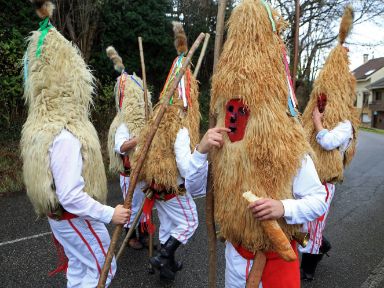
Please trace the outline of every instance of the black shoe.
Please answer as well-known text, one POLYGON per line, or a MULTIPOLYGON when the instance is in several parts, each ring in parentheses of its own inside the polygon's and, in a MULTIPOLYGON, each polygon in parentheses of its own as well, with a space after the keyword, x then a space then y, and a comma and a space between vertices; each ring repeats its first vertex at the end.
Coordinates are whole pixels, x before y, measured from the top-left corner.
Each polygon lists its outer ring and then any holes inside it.
POLYGON ((160 252, 157 256, 150 258, 150 262, 152 266, 160 271, 160 277, 166 279, 170 280, 174 280, 178 268, 182 269, 177 266, 174 257, 175 252, 180 245, 181 244, 178 240, 171 236, 161 248, 160 252))
POLYGON ((316 254, 304 253, 302 254, 301 267, 301 279, 302 279, 306 281, 310 281, 314 280, 314 279, 316 268, 318 264, 321 260, 322 259, 324 254, 316 254))
MULTIPOLYGON (((182 261, 178 261, 174 259, 173 263, 170 263, 171 269, 173 272, 177 272, 181 270, 182 270, 183 266, 183 265, 182 261)), ((164 245, 165 244, 160 244, 161 249, 164 245)))
POLYGON ((332 247, 329 241, 323 236, 322 239, 322 243, 319 249, 319 253, 324 254, 326 254, 328 257, 329 255, 327 253, 331 250, 332 247))

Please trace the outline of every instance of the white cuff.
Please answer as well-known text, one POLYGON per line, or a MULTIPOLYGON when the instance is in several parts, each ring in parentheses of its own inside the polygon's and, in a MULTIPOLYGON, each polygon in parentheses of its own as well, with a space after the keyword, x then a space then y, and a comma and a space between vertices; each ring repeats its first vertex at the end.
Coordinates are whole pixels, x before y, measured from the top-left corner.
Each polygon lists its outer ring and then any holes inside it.
POLYGON ((197 167, 201 167, 206 164, 207 158, 207 154, 203 154, 201 153, 196 149, 195 149, 192 155, 191 160, 192 161, 194 166, 197 167))
POLYGON ((100 221, 106 224, 112 223, 111 222, 114 212, 115 208, 105 205, 104 204, 104 210, 100 218, 100 221))
POLYGON ((330 132, 329 131, 328 129, 323 129, 317 133, 316 138, 317 142, 319 143, 324 136, 325 135, 330 132))
POLYGON ((284 207, 284 217, 288 225, 289 224, 295 224, 293 223, 292 222, 293 210, 294 202, 292 201, 297 201, 294 199, 286 199, 281 201, 284 207))

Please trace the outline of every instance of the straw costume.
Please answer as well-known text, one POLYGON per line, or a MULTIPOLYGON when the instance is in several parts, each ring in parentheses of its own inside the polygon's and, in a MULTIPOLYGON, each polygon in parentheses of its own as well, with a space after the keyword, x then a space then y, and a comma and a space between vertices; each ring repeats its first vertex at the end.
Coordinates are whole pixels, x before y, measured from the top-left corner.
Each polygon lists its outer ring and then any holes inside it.
MULTIPOLYGON (((181 263, 174 260, 174 254, 180 244, 186 244, 194 233, 198 225, 198 217, 195 203, 191 196, 204 192, 199 184, 196 188, 193 184, 184 184, 186 179, 205 177, 204 170, 208 168, 206 158, 196 151, 191 153, 198 141, 199 125, 200 117, 198 99, 198 83, 188 68, 171 99, 168 107, 153 140, 142 169, 142 177, 150 187, 154 194, 152 200, 147 200, 143 210, 147 218, 147 224, 154 204, 156 206, 160 222, 159 237, 161 248, 159 255, 150 259, 151 264, 160 271, 160 277, 173 280, 176 273, 182 268, 181 263), (197 174, 197 170, 202 171, 197 174)), ((179 55, 174 61, 161 95, 164 95, 171 86, 184 60, 184 55, 187 51, 187 39, 181 23, 173 22, 176 49, 179 55)), ((142 133, 138 145, 143 145, 148 130, 155 118, 154 116, 142 133)), ((139 153, 135 153, 133 163, 133 168, 139 153)), ((158 112, 159 105, 154 110, 154 115, 158 112)), ((191 179, 188 183, 194 183, 191 179)), ((160 102, 164 100, 160 97, 160 102)))
MULTIPOLYGON (((97 133, 89 119, 89 110, 94 89, 94 79, 76 47, 62 36, 49 21, 55 6, 49 1, 32 1, 36 7, 38 15, 44 19, 40 24, 40 29, 32 32, 28 40, 28 46, 24 59, 25 90, 24 95, 29 108, 28 117, 23 127, 21 141, 21 149, 23 161, 23 174, 28 196, 32 203, 37 214, 41 217, 48 216, 49 223, 62 257, 61 266, 55 272, 62 270, 67 271, 68 287, 92 287, 96 286, 100 271, 105 259, 105 253, 109 246, 110 240, 108 232, 104 224, 110 222, 114 213, 114 208, 104 205, 107 195, 106 177, 97 133)), ((107 283, 111 281, 116 269, 116 264, 113 260, 107 283)))
MULTIPOLYGON (((135 74, 129 75, 126 71, 121 58, 113 47, 109 46, 106 51, 108 56, 114 64, 115 70, 121 74, 117 79, 114 91, 114 95, 116 102, 117 113, 110 127, 108 136, 109 164, 109 171, 120 174, 120 185, 124 200, 127 195, 129 184, 131 168, 130 161, 133 155, 135 148, 136 140, 145 124, 145 105, 143 83, 141 79, 135 74), (129 145, 130 149, 124 152, 124 144, 129 145)), ((125 226, 126 230, 130 227, 144 199, 143 189, 146 184, 142 181, 136 185, 133 197, 132 204, 132 212, 130 220, 125 226)), ((139 240, 134 232, 128 244, 135 249, 142 249, 143 245, 148 246, 148 234, 143 224, 143 229, 139 229, 139 240)), ((149 98, 149 105, 148 109, 151 110, 151 103, 149 98)), ((147 93, 150 97, 150 93, 147 93)))
MULTIPOLYGON (((261 227, 260 222, 254 218, 242 193, 249 190, 259 197, 281 200, 285 210, 284 218, 277 220, 290 241, 299 230, 301 224, 316 218, 325 211, 325 191, 319 180, 310 155, 311 149, 305 138, 303 129, 295 117, 297 116, 294 108, 293 93, 282 41, 279 34, 285 25, 280 16, 263 1, 245 0, 233 10, 228 25, 228 35, 212 81, 211 102, 211 112, 217 115, 217 127, 226 127, 232 130, 224 136, 223 148, 212 152, 213 184, 215 199, 215 220, 219 223, 221 235, 226 239, 226 287, 244 287, 256 253, 260 250, 264 252, 267 260, 262 275, 262 287, 300 287, 298 260, 288 263, 275 252, 273 246, 261 227)), ((292 240, 291 244, 297 255, 296 243, 292 240)))
POLYGON ((316 155, 315 165, 321 180, 327 191, 326 201, 327 205, 327 210, 325 214, 314 221, 307 223, 304 228, 311 234, 309 245, 303 250, 302 267, 302 276, 308 280, 312 280, 318 263, 330 249, 330 244, 322 235, 329 209, 335 190, 334 182, 342 182, 344 169, 351 161, 355 153, 357 130, 359 123, 358 115, 353 103, 356 99, 355 90, 355 79, 349 69, 348 49, 343 45, 352 27, 353 19, 353 10, 349 5, 345 10, 340 26, 339 43, 330 53, 323 68, 315 82, 309 101, 303 115, 304 127, 309 141, 316 155), (325 114, 322 118, 322 130, 318 131, 312 118, 315 107, 325 114))

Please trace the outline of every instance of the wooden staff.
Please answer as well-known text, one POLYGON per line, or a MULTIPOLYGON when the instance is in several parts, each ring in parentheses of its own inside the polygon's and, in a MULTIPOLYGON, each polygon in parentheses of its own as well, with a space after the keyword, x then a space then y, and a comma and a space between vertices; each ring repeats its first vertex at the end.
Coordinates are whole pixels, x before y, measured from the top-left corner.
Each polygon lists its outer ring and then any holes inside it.
POLYGON ((216 25, 215 48, 214 46, 214 61, 213 72, 214 72, 220 55, 223 41, 224 31, 225 12, 227 4, 227 0, 220 0, 218 6, 218 11, 216 25))
MULTIPOLYGON (((145 143, 140 152, 140 155, 138 159, 137 164, 131 175, 127 196, 124 202, 124 207, 128 209, 131 207, 133 193, 139 177, 139 174, 144 163, 144 161, 152 141, 169 104, 170 97, 172 96, 185 72, 190 64, 191 59, 195 51, 205 37, 205 33, 201 33, 189 51, 187 56, 170 90, 166 93, 160 106, 159 110, 147 136, 145 143)), ((106 283, 107 277, 113 257, 114 252, 123 227, 121 224, 116 226, 111 241, 100 276, 97 287, 100 288, 104 288, 106 283)))
MULTIPOLYGON (((216 231, 214 215, 214 198, 212 180, 211 163, 209 166, 207 183, 206 206, 205 213, 206 211, 206 222, 208 238, 208 251, 209 255, 208 274, 208 288, 215 288, 216 284, 217 250, 217 242, 216 231)), ((214 59, 213 74, 215 71, 216 67, 222 47, 224 31, 224 27, 225 11, 227 4, 227 0, 220 0, 219 2, 217 18, 216 25, 216 31, 214 53, 214 59)), ((215 127, 216 123, 216 118, 214 114, 210 110, 209 117, 209 128, 215 127)))
POLYGON ((144 57, 142 41, 142 37, 138 37, 139 48, 140 54, 141 63, 142 73, 143 84, 144 92, 145 112, 145 118, 147 122, 149 118, 149 117, 148 96, 147 91, 146 74, 144 57))
MULTIPOLYGON (((145 118, 148 123, 149 117, 148 96, 147 90, 146 77, 146 73, 144 57, 142 41, 142 37, 138 37, 139 48, 140 54, 141 64, 142 70, 142 74, 144 90, 145 111, 145 118)), ((153 255, 153 234, 149 234, 149 257, 150 259, 153 255)), ((149 272, 152 273, 154 272, 153 268, 151 264, 149 264, 149 272)), ((150 221, 153 222, 153 217, 151 212, 151 217, 150 221)), ((145 199, 144 200, 142 206, 143 207, 145 199)), ((121 249, 124 250, 123 246, 121 249)))
POLYGON ((116 261, 118 261, 118 260, 124 251, 125 247, 126 247, 129 240, 136 228, 136 226, 142 214, 143 208, 145 203, 145 199, 148 198, 152 198, 152 191, 148 191, 145 195, 145 197, 141 205, 139 210, 134 219, 131 226, 128 231, 124 239, 118 252, 116 257, 116 261))
POLYGON ((266 258, 265 254, 261 251, 257 251, 257 252, 254 258, 252 267, 247 280, 246 283, 246 288, 258 288, 266 262, 266 258))
POLYGON ((294 48, 294 59, 293 64, 292 75, 293 87, 292 87, 296 92, 296 78, 298 62, 299 46, 299 31, 300 11, 300 2, 299 0, 295 0, 295 29, 294 48))
POLYGON ((199 58, 195 69, 193 74, 196 79, 197 77, 197 76, 201 66, 203 58, 204 58, 207 46, 210 38, 210 34, 208 33, 207 32, 205 38, 204 42, 199 58))

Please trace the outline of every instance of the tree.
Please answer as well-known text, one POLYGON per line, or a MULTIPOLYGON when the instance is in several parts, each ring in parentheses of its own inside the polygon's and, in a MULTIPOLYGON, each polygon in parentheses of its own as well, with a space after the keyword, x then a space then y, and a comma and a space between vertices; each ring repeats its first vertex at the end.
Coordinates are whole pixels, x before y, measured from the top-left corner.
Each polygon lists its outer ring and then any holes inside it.
POLYGON ((57 29, 68 39, 77 45, 82 53, 86 62, 90 61, 91 51, 98 28, 98 25, 101 11, 104 1, 100 0, 99 1, 87 0, 56 0, 56 8, 54 14, 53 21, 57 29))
POLYGON ((134 0, 127 1, 123 0, 116 0, 114 1, 105 1, 102 10, 99 29, 98 33, 97 44, 93 46, 92 57, 90 63, 93 67, 97 67, 96 74, 103 84, 115 78, 116 75, 110 62, 105 53, 106 46, 113 45, 122 57, 127 70, 130 73, 136 72, 141 78, 141 70, 137 36, 142 36, 145 56, 148 83, 154 90, 156 96, 161 89, 166 77, 172 61, 177 54, 173 45, 173 35, 171 23, 172 17, 170 16, 171 4, 170 0, 148 0, 146 1, 134 0))
MULTIPOLYGON (((345 6, 350 3, 354 6, 355 14, 355 18, 354 23, 355 25, 376 17, 384 12, 384 7, 381 0, 350 1, 346 0, 300 0, 300 6, 299 65, 296 88, 301 110, 306 106, 314 78, 324 59, 324 54, 334 43, 338 35, 338 31, 339 19, 342 15, 345 6)), ((280 10, 285 18, 291 25, 285 35, 287 47, 290 51, 290 63, 293 63, 294 23, 295 12, 294 1, 288 0, 271 0, 272 6, 280 10)))
POLYGON ((8 133, 7 137, 12 136, 11 134, 19 134, 14 132, 20 128, 22 121, 19 116, 24 114, 24 102, 22 98, 22 93, 23 89, 22 84, 23 83, 21 69, 22 65, 21 60, 26 47, 25 42, 25 38, 31 30, 38 28, 39 19, 29 5, 25 5, 24 1, 6 1, 2 0, 0 3, 1 9, 5 12, 0 14, 0 80, 0 129, 4 131, 9 129, 11 133, 8 133))

